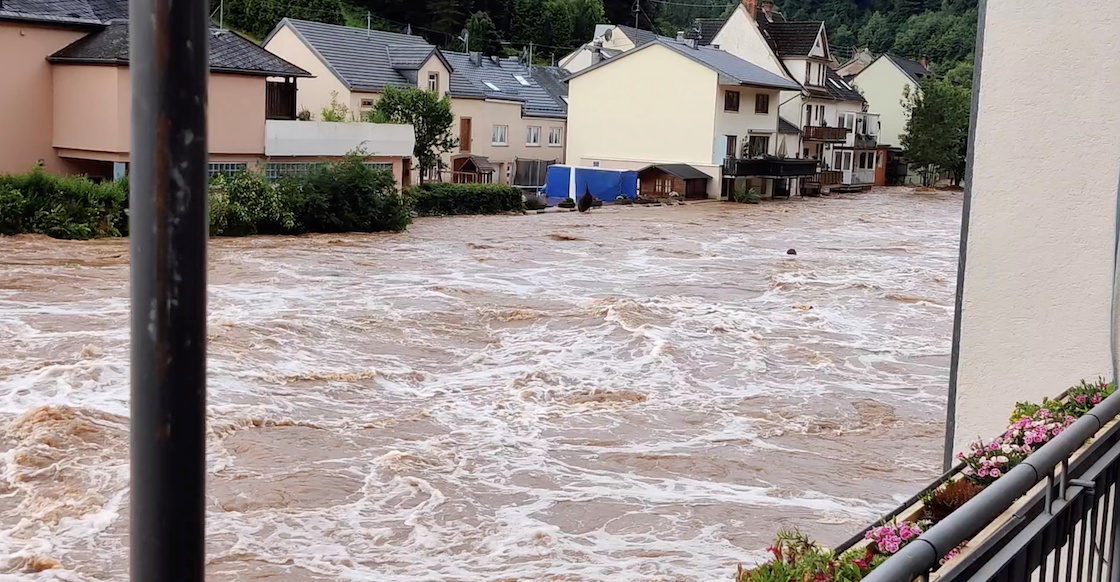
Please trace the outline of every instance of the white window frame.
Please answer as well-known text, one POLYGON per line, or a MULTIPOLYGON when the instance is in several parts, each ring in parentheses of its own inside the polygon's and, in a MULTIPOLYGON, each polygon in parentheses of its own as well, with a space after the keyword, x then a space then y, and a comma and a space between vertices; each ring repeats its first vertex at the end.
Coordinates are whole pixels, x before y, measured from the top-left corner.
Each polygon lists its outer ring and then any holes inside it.
POLYGON ((548 144, 551 147, 558 147, 562 146, 563 134, 563 128, 553 126, 555 127, 550 127, 550 130, 548 144))
POLYGON ((526 145, 532 147, 540 147, 541 127, 539 126, 527 126, 526 139, 526 145))
POLYGON ((840 112, 838 118, 838 127, 842 127, 854 131, 857 114, 853 112, 840 112))
POLYGON ((434 92, 439 92, 439 72, 428 72, 428 90, 434 92))
POLYGON ((493 126, 492 135, 492 145, 497 146, 508 146, 508 125, 496 125, 493 126))

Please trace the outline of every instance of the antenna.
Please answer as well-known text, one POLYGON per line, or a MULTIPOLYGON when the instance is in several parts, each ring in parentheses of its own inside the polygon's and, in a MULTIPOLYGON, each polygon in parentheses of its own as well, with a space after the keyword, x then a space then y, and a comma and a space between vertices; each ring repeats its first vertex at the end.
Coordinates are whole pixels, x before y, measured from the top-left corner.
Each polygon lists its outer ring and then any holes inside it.
POLYGON ((470 36, 468 29, 464 28, 461 32, 458 38, 463 41, 464 45, 464 52, 470 52, 469 36, 470 36))
POLYGON ((371 36, 371 14, 368 10, 367 13, 367 40, 369 40, 371 36))
POLYGON ((634 0, 633 7, 631 11, 634 16, 634 28, 639 28, 640 0, 634 0))
POLYGON ((222 0, 219 5, 219 28, 224 30, 224 0, 222 0))

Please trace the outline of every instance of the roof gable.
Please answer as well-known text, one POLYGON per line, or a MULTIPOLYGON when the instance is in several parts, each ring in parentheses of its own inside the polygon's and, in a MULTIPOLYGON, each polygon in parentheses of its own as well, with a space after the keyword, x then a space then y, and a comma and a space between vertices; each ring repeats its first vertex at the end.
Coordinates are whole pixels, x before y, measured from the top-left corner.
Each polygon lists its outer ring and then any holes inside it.
POLYGON ((637 47, 657 39, 659 36, 655 32, 624 25, 616 25, 615 29, 621 32, 637 47))
POLYGON ((894 56, 889 54, 884 55, 889 60, 914 82, 920 84, 922 79, 932 74, 926 67, 919 62, 894 56))

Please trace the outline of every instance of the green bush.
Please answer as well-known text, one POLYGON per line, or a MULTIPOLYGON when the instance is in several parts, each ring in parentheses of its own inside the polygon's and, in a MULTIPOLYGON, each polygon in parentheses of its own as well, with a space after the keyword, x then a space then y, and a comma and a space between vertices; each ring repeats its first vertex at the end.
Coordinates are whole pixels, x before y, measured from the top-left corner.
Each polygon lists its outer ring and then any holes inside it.
POLYGON ((275 187, 259 172, 247 171, 228 176, 220 174, 213 177, 210 182, 210 231, 212 235, 241 236, 257 234, 286 234, 296 232, 296 220, 287 200, 280 195, 279 189, 275 187))
POLYGON ((126 210, 128 197, 127 181, 96 183, 82 177, 71 177, 49 174, 38 168, 26 174, 0 176, 0 233, 10 235, 22 233, 41 233, 55 238, 74 239, 87 239, 100 236, 120 236, 127 232, 126 210))
POLYGON ((457 184, 437 182, 428 182, 409 189, 407 197, 412 208, 419 216, 429 216, 471 214, 493 214, 524 210, 523 196, 520 190, 512 186, 497 184, 457 184))
POLYGON ((369 168, 360 155, 352 155, 339 162, 311 167, 305 174, 286 177, 278 187, 279 198, 285 202, 303 232, 354 232, 403 231, 412 220, 406 201, 397 188, 390 172, 369 168))

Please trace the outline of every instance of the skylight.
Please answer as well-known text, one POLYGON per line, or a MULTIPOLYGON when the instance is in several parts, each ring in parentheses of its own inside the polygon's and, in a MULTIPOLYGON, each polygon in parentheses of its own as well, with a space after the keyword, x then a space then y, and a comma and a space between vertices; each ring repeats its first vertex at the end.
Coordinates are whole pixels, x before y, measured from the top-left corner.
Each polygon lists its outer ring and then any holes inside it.
POLYGON ((484 85, 491 90, 500 92, 501 90, 498 86, 493 83, 489 81, 483 81, 484 85))
POLYGON ((529 82, 526 78, 521 75, 513 75, 516 80, 523 86, 530 86, 529 82))

